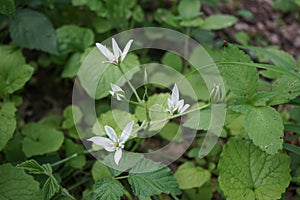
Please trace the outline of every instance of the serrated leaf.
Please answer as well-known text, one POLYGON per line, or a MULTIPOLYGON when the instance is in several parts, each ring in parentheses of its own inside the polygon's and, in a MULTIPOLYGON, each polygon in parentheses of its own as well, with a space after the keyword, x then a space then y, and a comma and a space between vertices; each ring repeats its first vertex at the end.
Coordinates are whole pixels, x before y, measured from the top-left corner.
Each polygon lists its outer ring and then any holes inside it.
POLYGON ((50 174, 52 173, 52 169, 50 165, 50 170, 48 167, 42 166, 36 161, 32 159, 21 163, 22 164, 17 165, 17 167, 27 170, 31 173, 34 174, 50 174))
POLYGON ((245 122, 245 129, 248 135, 255 145, 256 145, 263 150, 270 154, 274 154, 280 149, 282 149, 283 139, 283 132, 284 128, 283 123, 281 116, 275 109, 270 107, 265 106, 263 107, 258 107, 254 108, 246 115, 245 122))
POLYGON ((200 13, 201 2, 197 0, 181 0, 178 6, 178 11, 180 16, 184 19, 191 19, 198 16, 200 13))
POLYGON ((15 167, 11 166, 12 165, 8 163, 6 164, 0 165, 0 199, 3 200, 9 199, 18 200, 40 200, 41 198, 41 191, 39 187, 39 183, 33 179, 33 177, 25 173, 23 169, 19 169, 15 167))
POLYGON ((82 52, 88 47, 94 43, 94 33, 90 29, 77 26, 73 25, 64 25, 56 30, 56 35, 58 43, 58 47, 59 51, 62 55, 67 54, 71 52, 82 52))
POLYGON ((188 162, 179 166, 179 167, 174 175, 179 185, 179 188, 182 189, 189 189, 199 187, 203 186, 202 185, 210 180, 211 175, 209 171, 204 169, 200 167, 195 167, 195 166, 192 162, 188 162))
POLYGON ((112 177, 112 175, 109 170, 108 167, 101 162, 99 161, 95 161, 94 165, 93 163, 92 171, 92 175, 94 180, 96 181, 103 178, 108 178, 112 177))
POLYGON ((16 128, 16 117, 15 115, 16 109, 13 103, 0 103, 0 151, 4 148, 7 143, 13 136, 13 134, 16 128))
POLYGON ((300 95, 300 83, 299 79, 286 75, 282 75, 281 77, 276 80, 272 83, 272 87, 271 91, 274 95, 274 96, 268 104, 271 105, 276 105, 286 103, 300 95))
POLYGON ((3 14, 4 14, 10 17, 11 18, 15 18, 15 5, 14 0, 0 0, 0 13, 3 14))
POLYGON ((23 138, 23 142, 22 149, 26 156, 29 157, 37 155, 43 155, 43 154, 57 151, 61 146, 63 142, 64 137, 62 132, 55 129, 54 127, 47 125, 36 123, 30 123, 26 125, 22 128, 22 132, 25 137, 23 138))
POLYGON ((19 45, 24 48, 35 49, 44 51, 53 54, 57 54, 57 44, 56 40, 55 31, 51 23, 47 17, 42 13, 28 9, 22 9, 17 12, 16 20, 10 22, 9 30, 12 40, 19 45))
POLYGON ((46 200, 50 199, 52 199, 50 198, 54 196, 54 194, 58 192, 60 187, 55 178, 51 176, 52 177, 49 177, 46 181, 43 186, 43 199, 46 200))
MULTIPOLYGON (((153 195, 157 195, 163 193, 169 194, 171 193, 175 195, 177 195, 181 193, 178 187, 178 184, 176 180, 171 172, 166 166, 155 171, 142 173, 130 173, 128 180, 131 186, 134 193, 138 196, 140 196, 149 197, 153 195)), ((136 168, 134 171, 138 171, 136 168)))
POLYGON ((24 86, 26 82, 30 79, 32 75, 34 70, 33 69, 30 65, 26 65, 25 60, 20 49, 16 49, 15 47, 9 46, 1 46, 0 49, 0 96, 5 96, 3 95, 11 94, 20 89, 24 86))
MULTIPOLYGON (((72 140, 68 139, 65 139, 64 144, 66 155, 66 157, 70 156, 76 153, 82 152, 84 151, 84 147, 83 149, 82 145, 75 144, 72 140)), ((70 166, 76 169, 81 169, 86 163, 86 159, 84 155, 80 155, 70 160, 65 164, 69 166, 70 166)))
POLYGON ((219 14, 215 14, 217 15, 212 15, 204 19, 204 21, 201 26, 201 29, 210 30, 216 30, 225 28, 231 26, 237 22, 239 20, 235 17, 230 15, 219 14))
POLYGON ((249 141, 231 139, 224 147, 218 167, 219 173, 219 179, 220 186, 224 193, 227 199, 238 199, 251 200, 255 199, 260 200, 270 200, 279 199, 287 186, 288 186, 291 179, 289 172, 290 159, 287 155, 280 153, 274 155, 270 155, 261 150, 249 141))
MULTIPOLYGON (((246 97, 250 96, 251 97, 255 92, 257 85, 258 80, 258 76, 256 68, 249 67, 241 65, 239 66, 227 64, 223 64, 225 65, 220 66, 221 72, 226 83, 226 85, 231 91, 237 95, 246 97)), ((236 46, 230 45, 224 49, 223 57, 223 61, 226 62, 239 62, 252 63, 252 62, 251 58, 242 51, 237 48, 236 46)))
POLYGON ((97 180, 95 184, 94 185, 94 193, 96 197, 97 200, 120 200, 120 198, 124 193, 124 188, 121 183, 117 180, 112 178, 105 178, 103 179, 97 180))

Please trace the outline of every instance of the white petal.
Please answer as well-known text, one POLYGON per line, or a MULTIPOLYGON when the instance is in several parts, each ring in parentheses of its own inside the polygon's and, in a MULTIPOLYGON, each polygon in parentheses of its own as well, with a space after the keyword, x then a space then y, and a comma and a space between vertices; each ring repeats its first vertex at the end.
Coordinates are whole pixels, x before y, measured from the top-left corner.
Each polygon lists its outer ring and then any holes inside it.
POLYGON ((121 143, 125 143, 127 141, 131 134, 134 122, 135 121, 132 121, 128 123, 123 130, 121 134, 119 142, 121 143))
POLYGON ((118 59, 120 55, 120 51, 121 51, 119 47, 114 38, 112 38, 112 46, 115 58, 118 59))
POLYGON ((168 108, 171 109, 172 109, 174 104, 173 103, 171 99, 169 97, 168 99, 168 108))
POLYGON ((109 126, 104 126, 104 128, 106 132, 106 133, 112 141, 113 143, 118 142, 118 139, 116 134, 113 128, 109 126))
POLYGON ((127 54, 130 48, 133 41, 134 40, 129 40, 124 49, 121 56, 121 61, 123 61, 127 54))
POLYGON ((100 43, 96 43, 97 48, 98 48, 103 55, 111 61, 112 60, 114 56, 111 52, 111 51, 106 48, 106 46, 105 46, 100 43))
POLYGON ((113 97, 115 93, 114 92, 114 91, 109 91, 109 92, 113 97))
POLYGON ((178 104, 177 103, 179 100, 179 93, 178 88, 176 84, 174 84, 174 86, 172 90, 172 101, 174 104, 178 104))
POLYGON ((184 100, 183 99, 181 100, 177 103, 178 112, 180 112, 184 105, 184 100))
POLYGON ((117 85, 116 85, 112 83, 110 83, 111 87, 113 92, 121 91, 124 92, 122 88, 117 85))
POLYGON ((186 111, 190 106, 189 104, 185 104, 183 108, 181 109, 180 114, 186 111))
POLYGON ((117 165, 119 165, 119 162, 122 156, 122 150, 123 149, 119 148, 115 151, 114 158, 114 160, 117 165))
POLYGON ((87 139, 87 141, 90 141, 97 145, 102 146, 105 150, 110 151, 110 152, 115 150, 115 147, 112 141, 107 138, 98 136, 94 136, 94 137, 87 139))
POLYGON ((116 97, 118 101, 121 101, 126 98, 125 97, 123 94, 116 94, 116 97))

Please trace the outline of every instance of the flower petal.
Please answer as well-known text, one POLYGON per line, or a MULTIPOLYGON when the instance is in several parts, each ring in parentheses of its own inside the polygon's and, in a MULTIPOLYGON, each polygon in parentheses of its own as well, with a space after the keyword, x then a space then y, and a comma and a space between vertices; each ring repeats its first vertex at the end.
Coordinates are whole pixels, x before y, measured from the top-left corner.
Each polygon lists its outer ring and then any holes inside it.
POLYGON ((127 54, 130 48, 133 41, 134 40, 129 40, 124 49, 121 55, 121 61, 123 61, 127 54))
POLYGON ((112 38, 112 46, 115 58, 118 59, 120 55, 120 51, 121 51, 119 47, 114 38, 112 38))
POLYGON ((181 100, 177 103, 178 112, 180 112, 184 105, 184 100, 183 99, 181 100))
POLYGON ((118 142, 118 138, 116 134, 116 133, 112 127, 106 125, 105 127, 104 125, 104 128, 106 132, 106 133, 109 137, 113 143, 118 142))
POLYGON ((186 111, 190 106, 189 104, 185 104, 182 109, 181 108, 180 114, 186 111))
POLYGON ((127 141, 131 134, 134 122, 135 121, 132 121, 128 123, 123 130, 121 134, 119 142, 121 143, 125 143, 127 141))
POLYGON ((119 148, 115 151, 114 158, 114 160, 117 165, 119 165, 119 162, 122 156, 122 150, 123 149, 119 148))
POLYGON ((117 85, 116 85, 112 83, 110 83, 112 91, 115 92, 120 91, 124 92, 122 88, 117 85))
POLYGON ((172 100, 173 104, 177 104, 179 100, 179 92, 178 88, 176 84, 174 84, 174 86, 172 90, 172 100))
POLYGON ((86 140, 89 141, 90 141, 99 146, 102 146, 105 150, 110 151, 110 152, 115 151, 115 147, 112 141, 105 137, 95 136, 86 140))
POLYGON ((96 43, 96 45, 97 47, 104 56, 111 61, 111 59, 112 61, 114 56, 111 52, 111 51, 106 48, 106 46, 105 46, 100 43, 96 43))

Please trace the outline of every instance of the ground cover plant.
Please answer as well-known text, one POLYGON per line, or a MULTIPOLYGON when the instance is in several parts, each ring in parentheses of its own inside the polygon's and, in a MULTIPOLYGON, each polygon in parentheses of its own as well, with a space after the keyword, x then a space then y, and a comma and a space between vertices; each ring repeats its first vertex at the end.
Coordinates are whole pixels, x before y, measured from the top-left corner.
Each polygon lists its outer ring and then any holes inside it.
POLYGON ((299 146, 300 128, 300 100, 299 47, 300 35, 298 30, 300 3, 296 0, 253 1, 207 0, 154 1, 140 0, 0 0, 0 199, 39 199, 97 199, 101 200, 136 199, 182 199, 186 200, 231 199, 267 200, 282 199, 300 199, 300 150, 299 146), (270 26, 272 18, 265 19, 257 5, 266 12, 274 13, 278 27, 270 26), (281 25, 286 30, 294 26, 292 42, 285 32, 278 31, 281 25))

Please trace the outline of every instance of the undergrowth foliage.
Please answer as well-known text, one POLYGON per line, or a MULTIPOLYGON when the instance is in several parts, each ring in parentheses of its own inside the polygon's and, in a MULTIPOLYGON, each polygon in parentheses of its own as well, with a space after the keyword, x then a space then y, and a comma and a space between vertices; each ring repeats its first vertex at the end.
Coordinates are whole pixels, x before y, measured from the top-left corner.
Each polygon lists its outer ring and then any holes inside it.
MULTIPOLYGON (((300 67, 298 62, 286 52, 272 47, 262 48, 225 42, 222 47, 214 32, 229 27, 237 22, 238 18, 232 15, 220 14, 205 16, 200 12, 203 6, 214 6, 223 1, 189 0, 175 1, 167 5, 135 0, 98 0, 26 1, 0 0, 0 113, 0 199, 28 200, 69 199, 113 200, 126 199, 182 199, 186 200, 231 199, 264 200, 285 199, 286 194, 300 197, 300 150, 299 146, 300 128, 300 67), (180 31, 200 42, 213 59, 222 76, 226 90, 222 91, 221 83, 214 83, 212 88, 208 88, 202 76, 196 73, 195 67, 173 52, 154 53, 148 49, 129 52, 135 41, 135 37, 120 49, 116 40, 112 39, 112 47, 103 45, 101 41, 121 31, 144 26, 162 27, 180 31), (40 118, 26 119, 26 106, 36 103, 29 101, 29 96, 35 93, 31 86, 36 86, 40 71, 51 73, 48 82, 70 93, 79 69, 86 63, 87 56, 104 61, 94 65, 104 72, 100 80, 94 69, 78 76, 81 83, 87 83, 81 90, 95 100, 96 117, 81 110, 88 107, 86 101, 66 106, 71 100, 62 95, 63 105, 55 104, 55 110, 50 113, 37 110, 45 114, 40 118), (166 87, 149 83, 152 75, 143 65, 150 62, 166 65, 185 77, 195 90, 196 102, 192 102, 191 97, 179 82, 173 82, 166 87), (210 125, 213 106, 225 106, 227 111, 224 125, 218 141, 205 158, 198 155, 210 125), (186 130, 193 130, 197 132, 193 142, 181 156, 169 166, 153 160, 143 155, 155 151, 157 147, 173 142, 170 148, 171 154, 181 150, 181 144, 186 138, 179 135, 186 130), (127 74, 137 68, 143 75, 144 86, 137 89, 133 87, 134 74, 127 74), (110 109, 113 101, 120 103, 125 102, 130 105, 128 110, 110 109), (158 133, 149 138, 138 137, 147 131, 158 133), (92 84, 95 93, 87 87, 95 78, 100 81, 92 84), (124 76, 124 82, 118 82, 124 76), (101 159, 95 159, 90 153, 101 159), (125 88, 126 84, 132 95, 125 88), (185 120, 180 124, 180 118, 185 120)), ((273 7, 282 11, 293 10, 290 5, 299 6, 299 1, 284 2, 276 0, 273 7)), ((198 59, 197 49, 192 49, 190 57, 198 59)), ((172 75, 163 74, 163 78, 170 82, 172 75)), ((149 38, 162 38, 158 34, 148 34, 149 38)), ((37 85, 47 90, 47 85, 37 85)))

